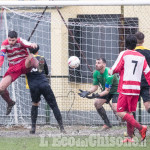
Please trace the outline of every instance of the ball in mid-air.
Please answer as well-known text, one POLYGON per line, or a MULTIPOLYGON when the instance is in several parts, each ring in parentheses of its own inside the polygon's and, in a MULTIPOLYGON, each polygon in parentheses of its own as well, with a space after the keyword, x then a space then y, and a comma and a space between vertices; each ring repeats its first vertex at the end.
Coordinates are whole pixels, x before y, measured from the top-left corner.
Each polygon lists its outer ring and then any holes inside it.
POLYGON ((73 68, 77 68, 80 64, 80 61, 78 57, 76 56, 72 56, 68 59, 68 63, 69 67, 73 68))

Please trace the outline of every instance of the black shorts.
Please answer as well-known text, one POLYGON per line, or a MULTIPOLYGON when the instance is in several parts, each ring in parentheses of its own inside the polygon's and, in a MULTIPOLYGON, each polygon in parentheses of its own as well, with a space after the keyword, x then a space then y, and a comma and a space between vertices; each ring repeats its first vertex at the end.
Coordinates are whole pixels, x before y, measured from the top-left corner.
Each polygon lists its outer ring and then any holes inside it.
POLYGON ((150 101, 150 87, 141 87, 140 95, 142 98, 144 103, 150 101))
POLYGON ((32 102, 37 103, 41 100, 41 95, 43 95, 45 99, 49 99, 49 98, 53 100, 51 101, 55 100, 55 97, 51 88, 49 84, 47 83, 42 84, 37 86, 33 86, 35 87, 30 88, 30 92, 32 100, 32 102))
POLYGON ((108 104, 112 98, 112 103, 117 103, 119 94, 110 94, 100 97, 102 99, 106 99, 106 103, 108 104))

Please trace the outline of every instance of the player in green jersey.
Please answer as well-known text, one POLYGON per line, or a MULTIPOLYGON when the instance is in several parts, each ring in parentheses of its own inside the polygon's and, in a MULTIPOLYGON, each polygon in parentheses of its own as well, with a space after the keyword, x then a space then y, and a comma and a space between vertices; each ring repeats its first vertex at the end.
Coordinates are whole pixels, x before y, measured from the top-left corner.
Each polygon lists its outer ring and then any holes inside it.
POLYGON ((104 121, 105 125, 103 126, 102 130, 106 130, 112 127, 112 126, 108 118, 105 110, 103 106, 103 104, 108 103, 112 98, 112 107, 114 111, 116 111, 117 105, 118 94, 117 91, 119 80, 117 76, 115 75, 108 75, 108 70, 110 69, 106 67, 106 62, 105 58, 100 58, 96 60, 96 69, 93 74, 93 84, 91 88, 87 91, 80 90, 80 91, 79 95, 84 98, 88 98, 90 94, 95 92, 98 88, 100 85, 101 89, 101 93, 93 94, 93 98, 96 98, 94 104, 96 109, 98 113, 104 121))

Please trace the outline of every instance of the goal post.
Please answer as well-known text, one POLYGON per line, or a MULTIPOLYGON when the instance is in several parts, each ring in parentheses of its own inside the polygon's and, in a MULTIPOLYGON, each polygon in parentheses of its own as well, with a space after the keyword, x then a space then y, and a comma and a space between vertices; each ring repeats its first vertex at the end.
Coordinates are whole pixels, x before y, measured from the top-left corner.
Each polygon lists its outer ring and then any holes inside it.
POLYGON ((117 6, 124 5, 128 6, 135 5, 148 5, 150 4, 150 0, 137 0, 139 1, 134 0, 130 1, 131 0, 112 0, 114 1, 108 0, 104 0, 106 1, 100 0, 95 0, 91 1, 85 0, 77 0, 73 1, 65 0, 56 1, 52 0, 53 1, 29 1, 31 2, 25 1, 1 1, 0 6, 117 6))
MULTIPOLYGON (((92 100, 80 98, 78 94, 78 89, 87 90, 92 86, 92 74, 95 69, 95 62, 97 58, 104 57, 107 62, 107 67, 111 67, 115 61, 120 52, 125 49, 125 39, 128 34, 134 34, 138 31, 144 32, 145 36, 144 46, 149 48, 150 30, 149 31, 150 11, 150 0, 137 1, 133 0, 132 1, 126 0, 102 1, 71 1, 66 1, 1 1, 0 5, 1 9, 5 9, 7 13, 1 18, 0 35, 0 43, 7 38, 5 23, 5 18, 7 21, 8 31, 13 30, 17 31, 19 36, 27 40, 30 36, 35 27, 35 30, 30 39, 31 42, 39 43, 40 47, 39 54, 45 57, 50 73, 48 77, 51 87, 54 92, 57 102, 62 114, 64 123, 66 125, 73 125, 77 124, 82 125, 99 125, 103 124, 103 121, 97 113, 94 104, 94 99, 92 100), (74 69, 68 67, 68 58, 74 55, 78 57, 81 63, 78 68, 74 69), (47 5, 47 8, 44 14, 42 14, 47 5)), ((30 118, 31 100, 29 90, 25 88, 25 79, 23 75, 14 82, 15 86, 13 91, 10 87, 9 89, 12 98, 16 96, 16 109, 6 118, 5 114, 6 106, 3 100, 0 101, 0 121, 6 124, 30 124, 31 120, 30 118), (14 114, 15 110, 17 115, 16 120, 14 114)), ((47 109, 47 104, 42 96, 39 108, 38 124, 57 124, 51 109, 47 109)), ((104 104, 108 117, 113 125, 118 125, 119 123, 108 104, 104 104)), ((145 124, 149 124, 148 120, 149 116, 144 107, 142 101, 140 111, 137 109, 142 115, 141 123, 145 124)), ((7 57, 5 60, 2 70, 0 73, 1 79, 8 67, 7 57)), ((101 92, 99 88, 97 92, 101 92)), ((137 118, 139 117, 137 112, 137 118)))

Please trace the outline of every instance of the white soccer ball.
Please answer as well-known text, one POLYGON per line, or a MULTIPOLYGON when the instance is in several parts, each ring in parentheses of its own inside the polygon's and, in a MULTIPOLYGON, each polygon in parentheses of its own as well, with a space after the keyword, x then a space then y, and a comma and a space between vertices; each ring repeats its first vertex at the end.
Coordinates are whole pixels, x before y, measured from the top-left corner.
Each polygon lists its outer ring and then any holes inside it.
POLYGON ((72 56, 68 59, 68 63, 69 67, 73 68, 77 68, 80 64, 80 61, 78 57, 76 56, 72 56))

